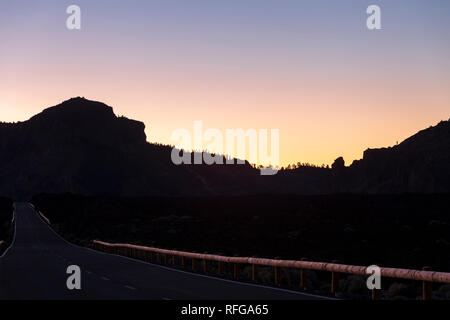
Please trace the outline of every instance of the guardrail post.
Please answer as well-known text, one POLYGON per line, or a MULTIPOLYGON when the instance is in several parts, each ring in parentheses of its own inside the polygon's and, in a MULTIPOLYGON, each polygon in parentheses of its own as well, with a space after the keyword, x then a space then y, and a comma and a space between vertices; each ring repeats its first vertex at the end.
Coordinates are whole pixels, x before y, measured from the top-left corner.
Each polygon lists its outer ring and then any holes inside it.
POLYGON ((156 253, 156 260, 159 265, 161 261, 160 253, 156 253))
MULTIPOLYGON (((305 269, 300 269, 300 288, 304 290, 307 290, 308 288, 308 279, 307 270, 305 269)), ((301 261, 306 261, 307 259, 303 257, 302 259, 301 257, 301 261)))
POLYGON ((181 258, 181 263, 183 268, 185 269, 186 267, 186 259, 183 255, 181 258))
MULTIPOLYGON (((336 294, 340 289, 339 287, 340 277, 340 273, 336 272, 332 272, 331 288, 331 292, 332 294, 336 294)), ((333 259, 332 263, 336 264, 340 262, 338 260, 334 260, 333 259)))
POLYGON ((172 265, 175 266, 176 264, 176 260, 177 256, 176 255, 172 255, 172 265))
POLYGON ((234 266, 233 275, 234 273, 234 279, 236 279, 237 280, 239 276, 239 264, 235 263, 234 266))
POLYGON ((163 263, 167 265, 167 254, 163 254, 163 263))
POLYGON ((192 271, 195 271, 196 267, 196 263, 195 258, 192 258, 192 271))
POLYGON ((206 275, 209 271, 209 264, 208 260, 204 259, 203 263, 204 267, 204 272, 206 275))
MULTIPOLYGON (((422 284, 422 299, 425 300, 432 300, 432 282, 423 281, 422 284)), ((422 270, 426 271, 430 271, 433 269, 429 266, 426 266, 422 268, 422 270)))
POLYGON ((274 281, 276 286, 280 286, 281 280, 281 271, 280 267, 275 266, 274 269, 274 281))
POLYGON ((372 300, 380 300, 381 298, 381 289, 379 289, 373 288, 372 291, 372 300))
POLYGON ((258 281, 258 265, 254 264, 252 266, 252 280, 254 281, 258 281))
MULTIPOLYGON (((276 266, 274 268, 274 282, 276 286, 280 286, 281 282, 281 271, 280 267, 276 266)), ((279 256, 275 257, 276 260, 281 260, 281 257, 277 257, 279 256)))
POLYGON ((305 269, 301 269, 300 272, 300 288, 304 290, 307 290, 308 288, 308 279, 307 270, 305 269))
POLYGON ((224 265, 223 261, 219 261, 218 264, 218 275, 221 276, 223 275, 224 269, 224 265))
MULTIPOLYGON (((256 264, 252 264, 252 281, 257 282, 259 278, 258 265, 256 264)), ((255 255, 253 256, 251 257, 253 258, 257 258, 257 256, 255 255)))

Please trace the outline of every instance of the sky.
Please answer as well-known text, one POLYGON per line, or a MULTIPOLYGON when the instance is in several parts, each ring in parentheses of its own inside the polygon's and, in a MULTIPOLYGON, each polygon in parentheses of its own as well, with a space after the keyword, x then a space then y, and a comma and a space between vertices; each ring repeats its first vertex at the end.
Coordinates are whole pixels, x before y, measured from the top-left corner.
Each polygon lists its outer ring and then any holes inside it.
POLYGON ((362 157, 364 149, 392 146, 419 131, 450 117, 450 0, 369 0, 292 0, 236 0, 218 1, 204 0, 120 1, 110 0, 82 1, 0 0, 0 121, 24 121, 44 109, 76 96, 104 102, 114 108, 115 113, 145 122, 148 141, 174 145, 171 134, 182 127, 193 132, 194 121, 202 120, 204 128, 229 129, 279 129, 281 164, 304 162, 316 164, 329 164, 342 155, 348 164, 362 157), (67 30, 66 25, 66 8, 73 3, 81 7, 81 30, 67 30), (368 30, 366 9, 370 4, 381 7, 381 30, 368 30))

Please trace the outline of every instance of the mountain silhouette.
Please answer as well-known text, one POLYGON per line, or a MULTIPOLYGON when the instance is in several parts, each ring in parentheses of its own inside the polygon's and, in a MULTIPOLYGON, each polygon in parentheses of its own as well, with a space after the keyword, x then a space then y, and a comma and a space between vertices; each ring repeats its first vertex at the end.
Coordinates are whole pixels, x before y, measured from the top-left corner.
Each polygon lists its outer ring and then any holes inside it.
POLYGON ((350 168, 349 172, 345 177, 345 184, 340 184, 344 191, 378 193, 397 193, 401 192, 424 193, 431 193, 450 192, 450 121, 441 121, 438 125, 421 131, 397 145, 389 148, 369 149, 365 151, 362 160, 354 161, 350 168))
POLYGON ((156 195, 190 195, 279 193, 318 194, 341 192, 374 193, 423 192, 450 192, 450 123, 446 121, 422 131, 394 147, 366 150, 362 159, 345 168, 343 159, 337 160, 331 168, 300 167, 293 170, 284 170, 273 176, 260 176, 259 171, 247 162, 243 165, 173 165, 170 155, 173 147, 147 143, 144 123, 115 115, 112 108, 102 103, 77 97, 47 109, 24 122, 12 123, 0 123, 0 195, 26 199, 35 194, 68 192, 89 195, 120 195, 133 196, 156 195))
MULTIPOLYGON (((77 97, 66 101, 56 106, 46 109, 23 123, 0 123, 0 193, 17 198, 26 198, 37 193, 51 193, 68 192, 84 194, 157 195, 194 195, 211 194, 213 189, 196 170, 208 176, 218 168, 194 168, 194 166, 177 166, 172 164, 170 156, 172 147, 147 143, 143 123, 115 115, 111 107, 101 103, 77 97)), ((228 167, 216 177, 225 179, 220 186, 232 189, 235 177, 228 167)), ((232 171, 242 176, 242 171, 256 175, 256 171, 247 163, 232 171)))

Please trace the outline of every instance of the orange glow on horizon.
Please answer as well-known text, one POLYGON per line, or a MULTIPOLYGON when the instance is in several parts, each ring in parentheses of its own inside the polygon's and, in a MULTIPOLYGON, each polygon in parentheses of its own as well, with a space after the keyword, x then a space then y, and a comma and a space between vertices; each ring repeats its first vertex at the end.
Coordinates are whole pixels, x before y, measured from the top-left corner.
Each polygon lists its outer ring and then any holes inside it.
POLYGON ((419 131, 450 117, 450 41, 448 23, 443 8, 425 4, 404 11, 405 1, 387 2, 383 9, 387 12, 384 30, 368 31, 364 22, 366 7, 348 3, 337 6, 331 0, 327 6, 334 10, 325 10, 322 2, 293 2, 285 7, 270 1, 256 10, 244 2, 208 2, 208 5, 141 1, 134 6, 80 0, 84 13, 83 28, 78 32, 67 31, 64 23, 65 11, 50 2, 43 6, 12 1, 0 9, 0 40, 4 50, 0 50, 0 121, 23 121, 49 107, 76 96, 103 102, 113 107, 116 114, 145 122, 148 141, 174 145, 170 135, 178 128, 192 129, 194 120, 202 120, 205 128, 228 129, 280 129, 280 160, 282 167, 296 162, 331 165, 337 157, 343 156, 348 166, 354 159, 360 159, 367 148, 392 146, 419 131))

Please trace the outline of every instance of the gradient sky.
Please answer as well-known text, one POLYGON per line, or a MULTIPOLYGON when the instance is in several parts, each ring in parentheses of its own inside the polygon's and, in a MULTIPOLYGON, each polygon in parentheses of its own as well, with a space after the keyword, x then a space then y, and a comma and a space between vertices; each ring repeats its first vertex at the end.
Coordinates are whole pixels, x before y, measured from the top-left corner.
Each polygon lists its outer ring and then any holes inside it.
POLYGON ((74 96, 81 96, 110 104, 117 114, 145 122, 148 141, 172 144, 171 133, 178 128, 193 130, 193 120, 202 120, 205 128, 280 128, 280 163, 308 162, 316 164, 330 164, 339 156, 343 156, 347 164, 362 157, 362 152, 367 148, 391 146, 420 130, 450 117, 450 1, 446 0, 369 0, 250 1, 246 0, 213 1, 209 0, 115 1, 111 0, 67 1, 42 1, 0 0, 0 121, 22 121, 48 107, 74 96), (78 4, 82 10, 82 28, 79 32, 66 30, 66 7, 72 4, 78 4), (373 3, 382 8, 382 31, 369 31, 366 27, 366 7, 373 3))

